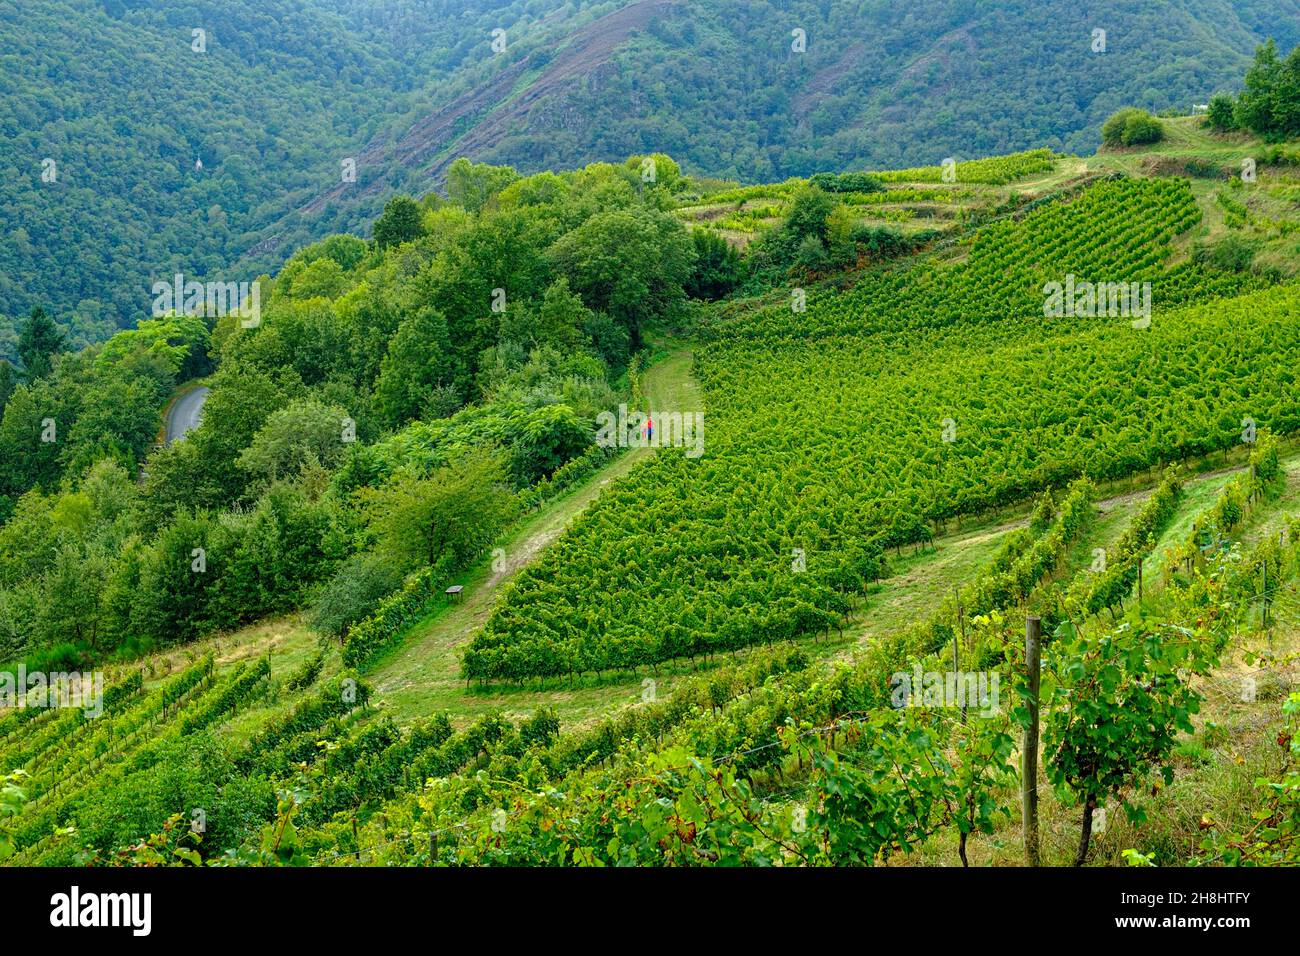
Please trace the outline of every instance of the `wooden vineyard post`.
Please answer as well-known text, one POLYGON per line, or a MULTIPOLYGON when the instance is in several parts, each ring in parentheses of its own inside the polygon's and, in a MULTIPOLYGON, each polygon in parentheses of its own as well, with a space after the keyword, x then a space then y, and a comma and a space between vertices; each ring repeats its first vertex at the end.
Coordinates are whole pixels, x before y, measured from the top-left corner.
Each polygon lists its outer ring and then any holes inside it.
POLYGON ((1139 604, 1143 601, 1143 562, 1140 555, 1137 560, 1137 574, 1138 596, 1139 604))
POLYGON ((1262 583, 1261 598, 1263 617, 1263 627, 1266 631, 1268 627, 1268 618, 1269 606, 1268 589, 1267 566, 1267 555, 1265 555, 1262 565, 1262 583))
POLYGON ((1029 615, 1026 621, 1026 656, 1029 723, 1025 732, 1022 750, 1022 822, 1026 859, 1029 866, 1040 866, 1039 845, 1037 776, 1038 768, 1039 706, 1041 654, 1041 618, 1029 615))
MULTIPOLYGON (((957 617, 959 625, 960 639, 959 634, 955 632, 953 636, 953 656, 954 686, 960 687, 965 685, 961 676, 959 647, 966 642, 964 616, 964 608, 957 593, 955 588, 954 595, 957 599, 957 617)), ((966 719, 966 703, 965 696, 963 692, 961 712, 963 723, 966 719)))

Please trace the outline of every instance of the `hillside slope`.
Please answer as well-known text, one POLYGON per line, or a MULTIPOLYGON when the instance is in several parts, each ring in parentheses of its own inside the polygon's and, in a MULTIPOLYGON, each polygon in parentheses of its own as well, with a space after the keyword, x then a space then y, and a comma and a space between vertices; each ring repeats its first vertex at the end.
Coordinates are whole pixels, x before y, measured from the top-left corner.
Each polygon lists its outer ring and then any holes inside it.
MULTIPOLYGON (((424 557, 396 592, 355 599, 367 617, 337 630, 294 614, 321 584, 358 578, 346 555, 397 545, 383 513, 351 510, 396 490, 447 479, 441 458, 501 444, 490 401, 455 421, 397 413, 395 435, 376 425, 327 475, 314 451, 294 481, 234 486, 219 523, 182 513, 160 531, 136 522, 155 501, 195 503, 214 467, 181 470, 190 454, 223 467, 242 448, 266 447, 265 410, 299 400, 269 388, 271 369, 336 402, 346 362, 403 354, 405 323, 365 330, 385 290, 399 302, 413 261, 449 235, 436 227, 388 250, 340 236, 298 256, 278 279, 261 326, 220 330, 212 412, 190 437, 153 456, 142 488, 110 461, 75 490, 26 493, 0 536, 0 577, 50 636, 92 632, 107 670, 102 720, 54 709, 0 711, 0 771, 22 769, 23 807, 7 826, 19 865, 130 861, 135 840, 168 832, 220 863, 662 863, 901 862, 915 852, 928 862, 979 862, 1019 862, 1022 848, 1002 817, 1017 795, 1009 714, 997 708, 968 723, 952 703, 903 710, 886 689, 898 673, 946 668, 951 656, 1011 686, 1024 613, 1042 616, 1049 671, 1125 640, 1124 667, 1146 667, 1149 648, 1213 647, 1215 656, 1187 661, 1212 688, 1231 688, 1239 669, 1267 692, 1240 708, 1215 689, 1213 718, 1252 728, 1231 741, 1212 722, 1182 723, 1141 765, 1164 764, 1166 792, 1116 785, 1095 793, 1102 813, 1135 792, 1163 801, 1160 821, 1094 842, 1093 859, 1110 862, 1133 845, 1162 863, 1224 858, 1259 804, 1234 766, 1272 774, 1266 743, 1283 727, 1276 698, 1295 668, 1233 657, 1252 643, 1294 642, 1300 569, 1300 466, 1275 436, 1300 434, 1294 394, 1300 285, 1265 270, 1226 272, 1188 252, 1189 243, 1230 238, 1287 243, 1282 207, 1300 207, 1293 166, 1262 166, 1258 181, 1233 187, 1222 173, 1249 143, 1215 138, 1180 118, 1162 147, 1081 158, 1021 155, 958 166, 956 183, 933 189, 936 167, 889 172, 881 190, 839 192, 854 221, 895 209, 949 211, 950 229, 911 257, 876 264, 863 248, 841 274, 810 274, 805 308, 792 308, 788 287, 692 309, 704 321, 646 325, 650 356, 625 367, 626 379, 590 381, 580 422, 621 396, 652 411, 665 435, 673 413, 708 414, 707 443, 591 459, 521 490, 519 521, 491 528, 458 565, 424 557), (1043 281, 1070 274, 1153 284, 1145 325, 1128 313, 1044 316, 1043 281), (943 787, 985 810, 964 829, 948 804, 894 821, 858 847, 839 842, 896 781, 943 787), (1219 813, 1213 858, 1199 842, 1205 786, 1234 791, 1219 813), (671 831, 644 839, 668 808, 682 821, 697 811, 697 791, 711 806, 678 848, 671 831), (293 816, 294 844, 271 856, 259 835, 293 816), (1219 165, 1194 180, 1166 174, 1207 150, 1219 165), (198 808, 208 829, 196 841, 175 823, 198 808), (1212 216, 1227 198, 1250 212, 1235 226, 1212 216), (891 748, 914 745, 922 721, 937 734, 920 756, 891 748), (742 783, 756 799, 741 818, 727 790, 742 783), (991 776, 949 773, 972 753, 991 776), (809 830, 785 830, 795 813, 814 807, 809 830), (1146 641, 1191 627, 1202 641, 1146 641)), ((473 225, 474 277, 490 266, 528 247, 503 228, 527 188, 560 178, 577 195, 624 196, 628 218, 669 197, 633 187, 623 166, 527 180, 473 225)), ((1045 862, 1067 861, 1077 810, 1049 781, 1067 707, 1049 706, 1042 788, 1045 862)), ((675 210, 693 222, 712 207, 737 215, 755 199, 800 208, 786 183, 713 193, 675 210)), ((574 314, 584 306, 546 285, 536 314, 574 314)), ((321 408, 322 452, 334 447, 339 408, 321 408)), ((349 404, 362 404, 374 374, 357 365, 349 404)), ((512 325, 503 318, 494 349, 509 361, 512 325)), ((452 205, 428 218, 434 226, 471 214, 452 205)), ((419 295, 454 306, 457 299, 434 284, 419 295)))
MULTIPOLYGON (((524 32, 563 6, 558 0, 481 5, 449 0, 398 11, 371 0, 192 0, 159 8, 141 0, 51 0, 36 5, 0 0, 0 131, 0 220, 8 241, 0 248, 0 318, 0 357, 13 357, 11 321, 42 303, 71 328, 73 346, 101 339, 149 314, 152 283, 177 271, 209 280, 266 237, 263 229, 342 176, 340 164, 374 138, 383 139, 444 100, 482 82, 491 30, 504 22, 524 32)), ((331 230, 329 218, 316 217, 303 231, 276 227, 285 243, 293 247, 331 230)), ((356 181, 363 185, 386 170, 361 164, 356 181)))
POLYGON ((1042 146, 1090 150, 1101 118, 1121 104, 1185 108, 1237 83, 1255 43, 1272 34, 1285 49, 1300 39, 1298 0, 1129 4, 1107 0, 1083 10, 1067 2, 937 0, 918 6, 871 2, 851 10, 805 1, 777 6, 764 0, 645 0, 562 4, 555 0, 469 4, 462 0, 398 7, 372 0, 193 2, 161 12, 139 2, 54 0, 31 12, 0 0, 6 54, 0 76, 0 220, 10 241, 0 247, 0 357, 14 357, 13 321, 41 303, 70 328, 72 345, 98 340, 148 314, 151 282, 179 271, 201 278, 250 279, 275 270, 290 251, 332 231, 362 231, 394 189, 420 193, 436 188, 456 155, 517 165, 522 171, 570 167, 650 150, 668 152, 693 172, 762 183, 827 168, 900 166, 1042 146), (1091 53, 1094 28, 1107 30, 1107 52, 1091 53), (357 159, 356 182, 342 182, 343 159, 357 159), (192 50, 192 30, 207 29, 205 53, 192 50), (792 51, 794 29, 805 31, 806 52, 792 51), (85 37, 95 37, 95 57, 78 55, 85 37), (504 30, 505 47, 493 53, 492 30, 504 30), (41 179, 53 159, 57 179, 41 179))

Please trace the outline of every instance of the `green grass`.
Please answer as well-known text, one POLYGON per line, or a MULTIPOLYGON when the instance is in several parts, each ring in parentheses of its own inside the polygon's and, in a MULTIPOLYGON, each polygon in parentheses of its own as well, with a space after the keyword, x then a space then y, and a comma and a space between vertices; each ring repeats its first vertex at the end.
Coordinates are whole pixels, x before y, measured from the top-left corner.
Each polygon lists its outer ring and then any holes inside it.
POLYGON ((936 538, 934 546, 919 553, 906 553, 901 557, 891 554, 889 558, 891 576, 880 583, 869 599, 865 611, 859 612, 852 631, 858 644, 866 644, 876 637, 900 630, 928 616, 945 596, 978 577, 989 563, 1007 533, 1023 525, 1029 516, 1027 508, 1024 513, 1011 519, 997 518, 979 522, 966 529, 936 538))
POLYGON ((1263 143, 1258 138, 1242 134, 1216 134, 1203 124, 1203 118, 1199 116, 1185 116, 1160 119, 1165 135, 1161 141, 1144 146, 1101 150, 1087 161, 1090 169, 1121 170, 1136 174, 1146 158, 1152 156, 1182 158, 1227 164, 1233 163, 1259 149, 1263 143))
MULTIPOLYGON (((229 734, 241 739, 251 735, 273 717, 291 709, 302 697, 280 692, 277 688, 286 677, 296 672, 316 654, 321 644, 321 638, 308 627, 300 613, 264 620, 234 632, 216 634, 190 644, 160 652, 110 672, 110 681, 130 670, 145 668, 145 690, 151 690, 171 676, 180 672, 209 653, 213 654, 218 669, 226 669, 244 662, 252 663, 262 656, 268 656, 272 668, 269 694, 244 708, 224 725, 229 734)), ((336 644, 327 658, 317 684, 329 679, 342 669, 336 644)))
MULTIPOLYGON (((465 587, 461 602, 444 606, 411 628, 396 648, 368 676, 376 688, 379 707, 400 723, 445 710, 457 724, 497 710, 521 717, 545 706, 555 707, 565 726, 585 725, 641 699, 641 680, 650 675, 657 682, 656 693, 670 692, 672 684, 688 671, 685 666, 576 686, 567 684, 514 690, 501 688, 483 690, 467 687, 460 675, 460 651, 487 618, 501 586, 562 533, 569 523, 598 497, 604 487, 622 476, 653 454, 652 448, 627 451, 586 483, 524 520, 501 545, 504 561, 483 560, 458 581, 465 587)), ((698 387, 691 374, 693 357, 687 350, 668 350, 660 344, 652 354, 662 355, 642 374, 641 389, 650 408, 702 409, 698 387)))

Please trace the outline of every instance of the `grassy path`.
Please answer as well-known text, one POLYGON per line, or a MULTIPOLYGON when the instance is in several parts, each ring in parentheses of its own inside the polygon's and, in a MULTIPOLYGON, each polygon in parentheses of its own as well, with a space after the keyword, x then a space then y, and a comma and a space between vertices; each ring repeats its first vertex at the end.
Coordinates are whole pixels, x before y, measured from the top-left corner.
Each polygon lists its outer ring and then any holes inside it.
MULTIPOLYGON (((460 724, 496 710, 523 717, 546 705, 556 708, 566 728, 587 725, 640 700, 641 681, 627 676, 567 685, 562 680, 519 688, 467 688, 459 673, 462 649, 489 617, 503 586, 547 548, 608 486, 649 458, 651 449, 632 449, 581 485, 523 520, 503 543, 499 560, 485 559, 459 579, 465 588, 463 602, 438 609, 410 628, 398 646, 368 674, 379 709, 403 724, 444 711, 460 724)), ((938 537, 932 548, 890 556, 892 575, 881 582, 840 639, 803 642, 805 649, 816 657, 843 657, 853 649, 926 617, 949 593, 980 575, 1008 532, 1023 525, 1032 505, 1029 501, 1012 511, 971 520, 964 527, 938 537)), ((277 673, 287 674, 314 653, 318 639, 299 615, 289 615, 153 656, 150 672, 156 681, 211 649, 222 667, 270 654, 277 673)), ((642 391, 650 408, 691 410, 703 408, 698 387, 691 375, 693 357, 686 349, 665 352, 642 376, 642 391)), ((1164 547, 1185 537, 1194 518, 1211 505, 1224 484, 1244 466, 1225 462, 1220 468, 1189 477, 1180 511, 1146 562, 1147 581, 1159 587, 1164 547)), ((1068 557, 1063 575, 1087 566, 1094 548, 1112 545, 1151 490, 1142 484, 1112 489, 1098 503, 1099 521, 1068 557)), ((1290 476, 1283 500, 1257 514, 1247 537, 1276 532, 1283 514, 1300 502, 1300 455, 1293 450, 1282 461, 1290 476)), ((277 696, 236 719, 235 733, 246 733, 293 701, 277 696)), ((695 670, 686 661, 661 664, 651 672, 662 695, 695 670)), ((326 675, 338 669, 337 655, 331 656, 326 675)))
MULTIPOLYGON (((604 715, 610 708, 639 700, 640 684, 630 683, 536 691, 520 690, 468 691, 460 675, 460 651, 488 618, 502 586, 560 536, 568 525, 597 499, 606 485, 625 475, 653 454, 653 449, 630 449, 578 488, 524 520, 502 547, 504 558, 483 561, 463 577, 464 593, 462 602, 438 610, 416 626, 397 651, 369 675, 383 704, 399 722, 445 710, 456 716, 470 717, 499 709, 512 714, 525 714, 547 705, 556 707, 567 726, 604 715)), ((693 356, 686 350, 672 351, 645 371, 641 386, 651 408, 701 409, 699 389, 691 375, 693 356)))
MULTIPOLYGON (((933 549, 889 557, 892 573, 870 597, 868 605, 858 613, 849 630, 856 644, 865 644, 878 636, 894 632, 926 617, 945 597, 982 574, 1007 533, 1025 525, 1033 502, 1025 502, 1017 515, 1004 515, 979 522, 963 530, 936 537, 933 549)), ((1186 477, 1185 494, 1175 517, 1145 562, 1144 571, 1150 583, 1161 579, 1165 549, 1185 539, 1195 519, 1213 504, 1225 484, 1246 466, 1239 464, 1186 477)), ((1093 527, 1069 552, 1060 573, 1066 578, 1091 564, 1094 548, 1109 548, 1123 534, 1137 508, 1151 495, 1151 487, 1110 495, 1097 501, 1098 516, 1093 527)), ((1289 478, 1281 499, 1266 505, 1255 517, 1259 523, 1243 535, 1249 543, 1265 531, 1276 535, 1288 509, 1300 508, 1300 454, 1282 458, 1289 478)))

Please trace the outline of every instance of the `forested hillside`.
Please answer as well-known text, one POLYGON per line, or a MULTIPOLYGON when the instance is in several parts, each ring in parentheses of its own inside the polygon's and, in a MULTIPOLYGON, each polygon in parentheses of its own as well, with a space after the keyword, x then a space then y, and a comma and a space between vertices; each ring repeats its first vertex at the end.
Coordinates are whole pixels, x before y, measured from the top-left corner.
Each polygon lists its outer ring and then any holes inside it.
POLYGON ((0 718, 0 862, 27 866, 536 865, 1293 865, 1300 861, 1300 693, 1300 339, 1300 148, 1283 138, 1300 71, 1263 46, 1225 125, 1208 116, 1157 117, 1130 105, 1099 124, 1108 144, 1087 156, 1040 147, 989 158, 815 174, 746 186, 691 172, 660 151, 533 174, 458 157, 446 165, 445 191, 392 194, 366 228, 307 242, 261 280, 258 314, 173 307, 81 349, 39 308, 18 323, 21 370, 0 361, 0 718), (199 395, 202 420, 173 434, 168 410, 199 395), (102 683, 81 705, 66 702, 76 672, 102 683))
MULTIPOLYGON (((0 218, 7 240, 0 252, 0 315, 17 319, 35 305, 50 306, 76 346, 99 340, 149 314, 152 283, 178 272, 212 278, 269 238, 277 267, 292 250, 339 227, 333 211, 300 224, 296 209, 342 178, 342 163, 374 140, 384 142, 430 108, 473 86, 491 72, 490 30, 507 23, 523 34, 564 5, 557 1, 484 4, 454 0, 399 7, 367 0, 197 0, 160 4, 142 0, 51 0, 35 4, 5 0, 0 6, 4 50, 0 81, 0 218)), ((379 202, 364 214, 371 219, 387 197, 395 163, 358 162, 355 184, 383 183, 379 202)), ((12 325, 0 319, 0 355, 13 357, 12 325)))
POLYGON ((0 219, 8 240, 0 249, 0 357, 15 358, 15 323, 38 304, 50 310, 75 346, 98 340, 148 314, 151 283, 175 274, 246 279, 274 270, 297 248, 334 231, 363 231, 395 189, 420 194, 442 184, 451 160, 462 155, 534 172, 657 150, 672 155, 691 173, 755 183, 829 170, 915 165, 1037 147, 1087 151, 1102 118, 1120 105, 1182 109, 1236 87, 1255 44, 1270 35, 1286 50, 1300 38, 1296 0, 1078 5, 1056 0, 931 0, 922 4, 663 0, 563 4, 556 0, 395 4, 373 0, 151 3, 128 0, 54 0, 32 6, 7 0, 0 8, 5 50, 0 79, 0 219), (346 159, 356 159, 355 182, 343 178, 346 159), (1094 30, 1105 30, 1105 50, 1094 52, 1094 30))
POLYGON ((341 634, 416 571, 421 595, 475 558, 509 518, 587 473, 610 452, 594 443, 589 421, 616 402, 616 384, 635 373, 646 326, 684 322, 697 255, 685 226, 669 212, 679 173, 670 159, 647 157, 658 183, 641 180, 642 160, 524 178, 507 169, 467 165, 455 201, 394 197, 374 227, 375 241, 340 234, 300 250, 266 286, 264 315, 249 328, 236 315, 206 318, 173 313, 76 352, 24 324, 24 341, 32 343, 24 382, 6 384, 0 448, 0 657, 75 662, 173 644, 307 602, 337 572, 337 588, 322 599, 329 630, 341 634), (155 444, 162 412, 176 387, 207 375, 204 421, 182 441, 155 444), (200 548, 202 570, 176 577, 175 561, 200 548))

